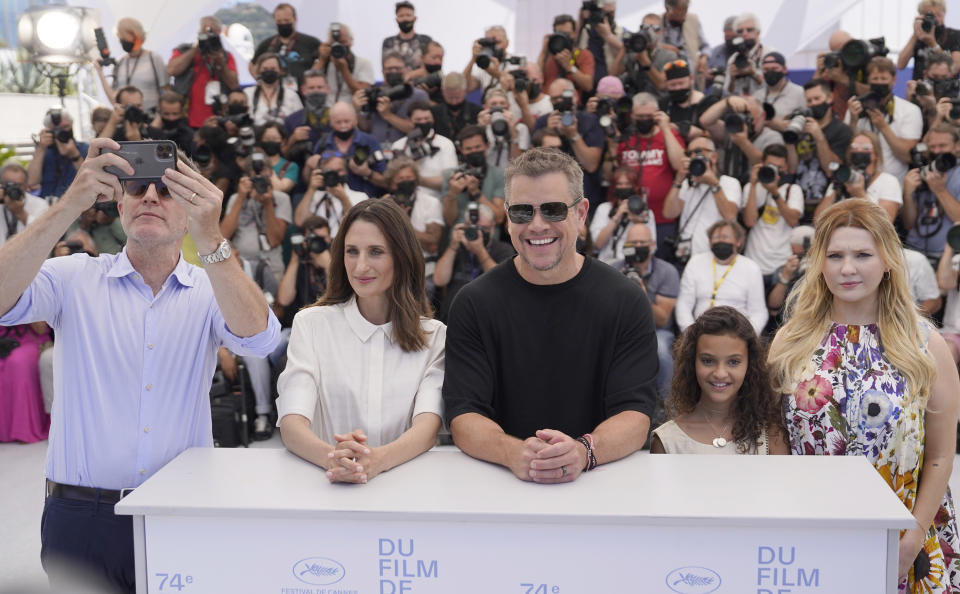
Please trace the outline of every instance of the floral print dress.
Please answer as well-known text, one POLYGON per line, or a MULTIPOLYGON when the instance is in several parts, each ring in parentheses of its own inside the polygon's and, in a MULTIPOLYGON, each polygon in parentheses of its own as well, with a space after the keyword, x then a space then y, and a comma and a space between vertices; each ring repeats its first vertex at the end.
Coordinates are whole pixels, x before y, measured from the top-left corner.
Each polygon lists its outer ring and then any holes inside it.
MULTIPOLYGON (((916 499, 924 451, 924 409, 916 402, 903 407, 907 381, 885 358, 876 325, 834 325, 815 351, 794 392, 784 397, 784 412, 793 455, 863 455, 870 461, 908 509, 912 511, 916 499)), ((900 592, 923 593, 960 593, 960 540, 952 498, 948 488, 922 550, 916 573, 926 570, 924 575, 915 575, 915 569, 910 569, 907 579, 900 584, 900 592)), ((924 324, 923 332, 928 335, 929 327, 924 324)))

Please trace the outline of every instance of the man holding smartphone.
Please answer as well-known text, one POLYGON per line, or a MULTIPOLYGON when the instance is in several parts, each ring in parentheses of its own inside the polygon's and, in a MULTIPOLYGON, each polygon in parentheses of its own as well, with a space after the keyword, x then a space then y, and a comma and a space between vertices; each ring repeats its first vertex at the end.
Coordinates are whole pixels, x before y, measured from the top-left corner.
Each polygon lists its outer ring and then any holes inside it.
POLYGON ((212 445, 209 391, 220 345, 243 355, 267 356, 279 341, 279 323, 266 304, 262 292, 244 272, 218 228, 223 193, 184 160, 157 179, 122 181, 104 169, 109 165, 131 177, 136 172, 122 156, 101 151, 122 147, 110 138, 98 138, 91 142, 91 152, 62 198, 30 226, 0 247, 0 326, 45 321, 58 332, 54 353, 55 393, 46 466, 47 489, 41 528, 41 560, 55 591, 71 591, 87 585, 107 591, 134 592, 133 532, 130 518, 113 514, 113 505, 186 448, 212 445), (94 258, 82 253, 60 258, 44 259, 74 220, 97 201, 116 200, 128 242, 122 253, 94 258), (181 244, 188 230, 197 246, 204 270, 188 264, 181 255, 181 244))

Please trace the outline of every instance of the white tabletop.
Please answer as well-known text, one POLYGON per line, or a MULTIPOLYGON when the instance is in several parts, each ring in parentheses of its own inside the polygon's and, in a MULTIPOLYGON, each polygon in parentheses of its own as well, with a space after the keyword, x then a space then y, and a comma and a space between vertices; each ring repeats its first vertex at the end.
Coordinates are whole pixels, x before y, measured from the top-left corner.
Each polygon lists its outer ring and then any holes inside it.
POLYGON ((232 449, 194 448, 183 453, 115 506, 117 514, 176 516, 336 517, 375 520, 370 514, 390 514, 391 519, 609 523, 762 526, 772 521, 782 525, 826 525, 865 528, 907 528, 914 523, 911 515, 865 458, 844 456, 694 456, 637 454, 587 473, 573 484, 543 485, 519 481, 506 469, 471 458, 455 449, 431 451, 402 466, 378 476, 365 485, 329 484, 322 470, 283 449, 232 449))

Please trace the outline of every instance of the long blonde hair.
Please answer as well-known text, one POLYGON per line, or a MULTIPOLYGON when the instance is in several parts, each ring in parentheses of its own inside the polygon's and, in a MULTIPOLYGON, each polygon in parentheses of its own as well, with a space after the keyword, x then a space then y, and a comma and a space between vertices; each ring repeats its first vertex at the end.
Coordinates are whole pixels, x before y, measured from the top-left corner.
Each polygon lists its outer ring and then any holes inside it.
POLYGON ((778 332, 776 339, 770 350, 768 360, 775 387, 780 393, 792 393, 831 324, 830 316, 833 296, 822 275, 828 242, 835 231, 842 227, 862 228, 870 233, 878 247, 879 254, 889 270, 878 286, 878 328, 886 359, 906 378, 907 389, 906 403, 918 399, 924 406, 936 374, 933 358, 928 351, 920 352, 924 339, 921 329, 921 317, 910 293, 901 243, 883 208, 864 199, 848 199, 831 206, 823 212, 807 256, 807 271, 788 296, 786 310, 788 320, 778 332))

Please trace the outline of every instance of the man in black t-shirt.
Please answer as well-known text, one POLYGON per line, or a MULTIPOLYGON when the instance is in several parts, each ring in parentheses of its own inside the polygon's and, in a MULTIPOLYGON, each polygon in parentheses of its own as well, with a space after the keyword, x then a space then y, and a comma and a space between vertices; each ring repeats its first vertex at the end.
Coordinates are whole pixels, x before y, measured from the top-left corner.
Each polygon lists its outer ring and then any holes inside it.
POLYGON ((446 370, 443 391, 446 419, 457 447, 471 456, 505 466, 520 479, 544 483, 570 482, 597 465, 618 460, 643 447, 656 397, 657 341, 650 303, 640 287, 609 266, 577 254, 575 248, 579 228, 585 224, 589 206, 582 193, 583 175, 578 163, 557 149, 531 149, 513 161, 506 174, 509 231, 518 256, 498 265, 463 287, 450 309, 446 345, 446 370))
MULTIPOLYGON (((803 132, 794 143, 787 142, 789 171, 794 174, 794 183, 800 186, 805 198, 804 214, 801 221, 805 223, 811 222, 814 210, 823 198, 831 176, 830 163, 844 163, 847 149, 852 139, 852 131, 848 126, 834 116, 833 106, 834 94, 828 81, 814 78, 803 86, 808 109, 812 112, 812 116, 806 120, 803 132)), ((787 138, 795 138, 787 134, 787 138)))
POLYGON ((285 3, 280 3, 275 8, 273 14, 278 34, 263 40, 257 47, 249 65, 251 75, 256 76, 254 72, 255 64, 260 55, 266 52, 276 53, 280 58, 288 76, 293 78, 298 84, 303 73, 311 68, 317 59, 320 43, 318 39, 312 36, 296 31, 296 11, 292 5, 285 3))
POLYGON ((387 37, 382 42, 382 61, 391 53, 397 53, 402 56, 408 69, 413 70, 421 67, 423 55, 427 52, 427 47, 432 38, 427 35, 416 33, 413 28, 416 21, 415 10, 413 4, 407 1, 396 2, 395 9, 396 22, 401 32, 396 35, 387 37))
POLYGON ((919 3, 918 8, 918 15, 913 22, 913 33, 899 54, 897 68, 901 70, 906 68, 911 56, 914 60, 913 73, 912 79, 917 80, 922 79, 924 71, 927 67, 926 60, 931 53, 942 52, 947 53, 953 59, 954 65, 951 71, 951 77, 955 77, 960 69, 960 31, 944 26, 946 6, 944 2, 939 2, 932 0, 926 0, 919 3))

